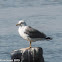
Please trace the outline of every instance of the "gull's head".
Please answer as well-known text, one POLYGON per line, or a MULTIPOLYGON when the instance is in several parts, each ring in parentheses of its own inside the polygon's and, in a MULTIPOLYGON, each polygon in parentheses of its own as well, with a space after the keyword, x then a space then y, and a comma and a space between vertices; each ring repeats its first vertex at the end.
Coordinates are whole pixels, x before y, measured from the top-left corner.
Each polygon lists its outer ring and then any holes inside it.
POLYGON ((26 24, 24 20, 20 20, 16 25, 17 26, 26 26, 26 24))

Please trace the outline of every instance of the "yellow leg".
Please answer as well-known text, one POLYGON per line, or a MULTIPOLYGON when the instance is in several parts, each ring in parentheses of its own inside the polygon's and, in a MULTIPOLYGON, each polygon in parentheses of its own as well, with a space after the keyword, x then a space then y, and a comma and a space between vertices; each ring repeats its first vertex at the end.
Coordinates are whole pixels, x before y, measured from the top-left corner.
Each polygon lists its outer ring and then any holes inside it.
POLYGON ((30 49, 31 47, 31 40, 30 42, 30 49))

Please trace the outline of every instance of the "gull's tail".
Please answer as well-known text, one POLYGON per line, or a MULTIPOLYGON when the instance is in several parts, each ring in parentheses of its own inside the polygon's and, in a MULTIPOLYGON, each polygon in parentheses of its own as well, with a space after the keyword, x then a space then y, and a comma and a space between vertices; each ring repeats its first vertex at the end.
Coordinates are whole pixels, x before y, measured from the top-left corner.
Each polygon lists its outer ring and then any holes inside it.
POLYGON ((46 40, 52 40, 52 38, 50 37, 46 37, 46 40))

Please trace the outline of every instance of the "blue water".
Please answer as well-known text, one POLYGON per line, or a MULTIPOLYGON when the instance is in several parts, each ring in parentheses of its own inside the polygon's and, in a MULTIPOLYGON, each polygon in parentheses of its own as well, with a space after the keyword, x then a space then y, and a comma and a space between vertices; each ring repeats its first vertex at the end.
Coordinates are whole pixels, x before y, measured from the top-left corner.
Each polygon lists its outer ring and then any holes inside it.
MULTIPOLYGON (((26 24, 29 25, 37 29, 42 32, 43 32, 48 36, 50 36, 54 39, 50 41, 40 41, 32 43, 32 46, 35 47, 42 47, 43 49, 44 54, 43 52, 43 54, 45 62, 62 62, 62 0, 0 0, 0 60, 2 59, 6 60, 5 59, 9 60, 11 57, 10 53, 14 50, 27 47, 29 46, 29 42, 23 39, 19 36, 18 31, 17 32, 18 27, 16 27, 16 23, 20 20, 22 19, 26 21, 24 22, 28 23, 26 24)), ((2 61, 0 61, 0 62, 4 62, 2 61)))

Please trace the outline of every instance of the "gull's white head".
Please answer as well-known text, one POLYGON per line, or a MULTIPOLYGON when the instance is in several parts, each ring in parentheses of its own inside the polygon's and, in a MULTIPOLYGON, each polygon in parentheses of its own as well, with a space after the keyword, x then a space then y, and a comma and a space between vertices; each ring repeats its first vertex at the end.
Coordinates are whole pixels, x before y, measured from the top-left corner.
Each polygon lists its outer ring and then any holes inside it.
POLYGON ((24 20, 20 20, 18 23, 18 24, 15 25, 17 26, 26 26, 26 24, 24 20))

